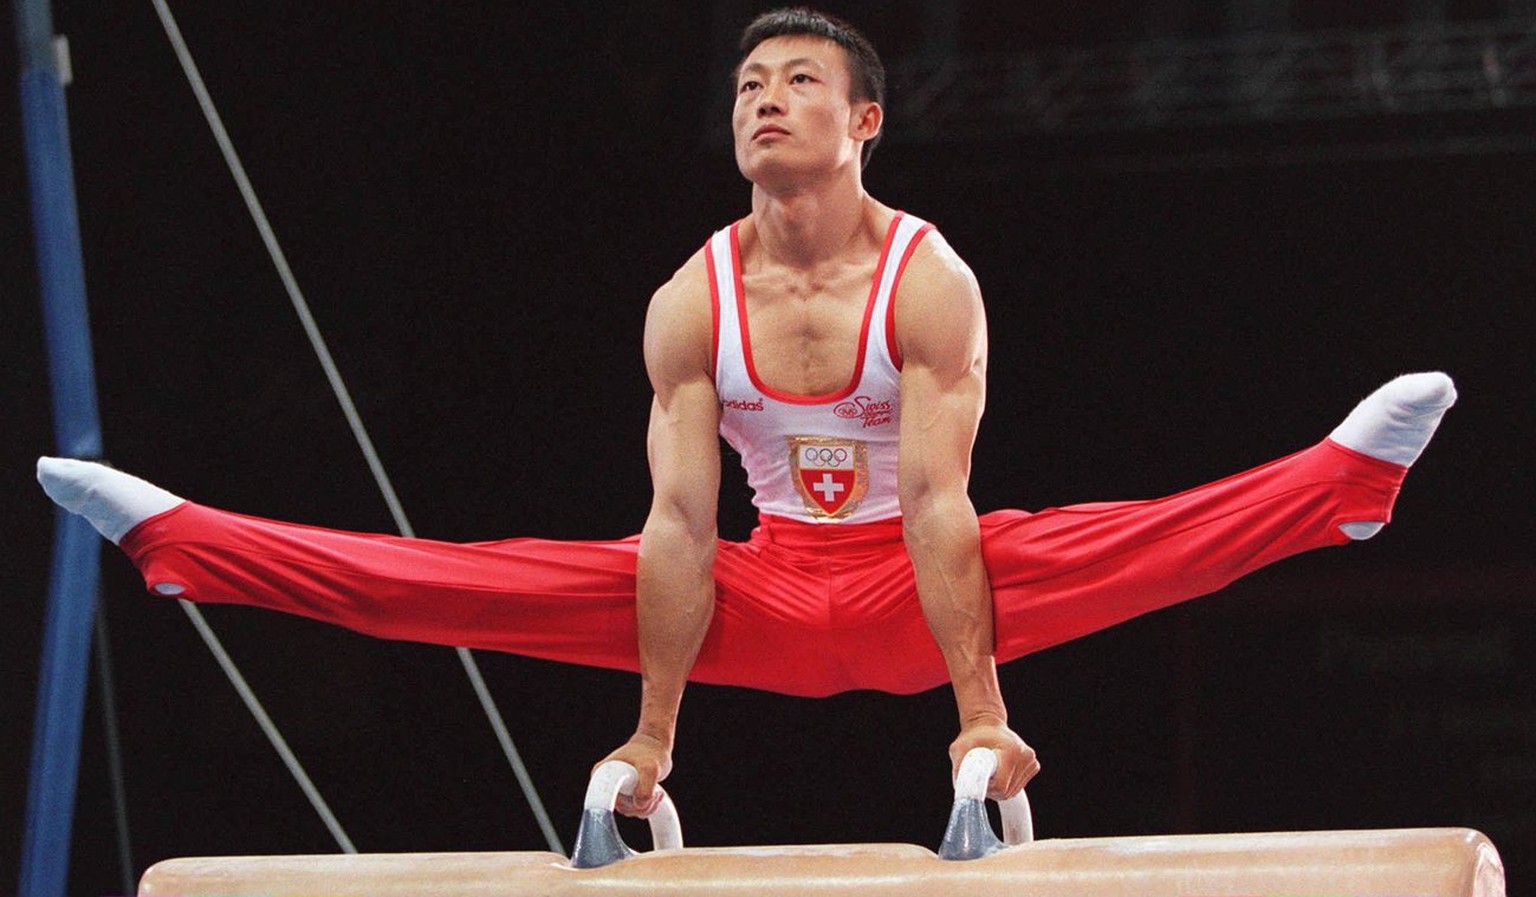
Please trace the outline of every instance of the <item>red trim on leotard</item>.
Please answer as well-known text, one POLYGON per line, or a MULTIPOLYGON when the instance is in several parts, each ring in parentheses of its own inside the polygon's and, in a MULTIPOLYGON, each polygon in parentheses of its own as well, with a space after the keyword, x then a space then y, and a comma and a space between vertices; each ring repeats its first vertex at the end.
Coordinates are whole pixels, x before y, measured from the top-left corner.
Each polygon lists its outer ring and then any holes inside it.
POLYGON ((842 400, 854 392, 861 381, 872 317, 880 284, 899 223, 905 213, 897 212, 887 230, 863 315, 855 366, 849 383, 839 391, 818 395, 807 396, 784 392, 771 388, 760 379, 753 358, 742 273, 739 236, 739 222, 731 227, 730 235, 740 333, 744 359, 749 378, 756 388, 771 398, 784 403, 805 405, 820 404, 842 400))
POLYGON ((706 244, 705 249, 707 272, 711 298, 712 328, 711 355, 710 369, 712 378, 718 383, 719 377, 720 302, 713 249, 714 243, 713 236, 706 244))
POLYGON ((896 298, 901 278, 905 268, 919 244, 926 234, 934 229, 934 224, 927 223, 913 236, 900 260, 887 309, 885 327, 885 335, 888 354, 895 368, 900 371, 902 367, 902 358, 896 338, 895 325, 895 312, 896 298))

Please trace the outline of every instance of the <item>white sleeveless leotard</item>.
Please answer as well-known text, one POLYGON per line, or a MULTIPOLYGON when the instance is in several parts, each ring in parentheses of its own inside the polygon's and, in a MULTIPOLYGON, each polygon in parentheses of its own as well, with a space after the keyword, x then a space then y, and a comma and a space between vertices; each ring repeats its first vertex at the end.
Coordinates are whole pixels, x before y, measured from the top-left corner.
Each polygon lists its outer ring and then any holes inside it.
POLYGON ((857 358, 850 382, 837 392, 814 396, 800 396, 776 391, 760 381, 754 365, 741 276, 738 224, 713 234, 706 252, 714 311, 714 382, 722 406, 720 430, 725 441, 740 454, 758 512, 813 523, 859 523, 893 519, 900 515, 897 487, 900 361, 895 345, 893 296, 910 255, 932 226, 912 215, 897 213, 889 226, 864 313, 857 358))

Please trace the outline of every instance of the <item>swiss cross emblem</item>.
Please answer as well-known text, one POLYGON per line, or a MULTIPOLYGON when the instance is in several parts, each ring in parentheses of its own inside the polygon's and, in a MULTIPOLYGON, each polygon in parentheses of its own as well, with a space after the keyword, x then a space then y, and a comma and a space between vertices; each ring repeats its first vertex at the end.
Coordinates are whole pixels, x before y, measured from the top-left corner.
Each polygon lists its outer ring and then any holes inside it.
POLYGON ((817 437, 792 437, 787 438, 792 476, 807 510, 814 518, 841 519, 852 513, 859 505, 868 490, 868 469, 866 444, 858 440, 817 437))

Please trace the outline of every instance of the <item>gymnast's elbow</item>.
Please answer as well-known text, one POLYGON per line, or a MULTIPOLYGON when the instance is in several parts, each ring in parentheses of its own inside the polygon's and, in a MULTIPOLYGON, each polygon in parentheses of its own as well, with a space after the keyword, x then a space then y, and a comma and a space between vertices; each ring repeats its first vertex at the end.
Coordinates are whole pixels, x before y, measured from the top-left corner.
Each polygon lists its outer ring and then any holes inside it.
POLYGON ((904 482, 899 489, 899 498, 903 524, 903 537, 909 549, 920 551, 936 542, 947 542, 960 535, 975 536, 979 529, 976 513, 963 485, 946 488, 925 482, 920 485, 907 486, 904 482))
POLYGON ((690 559, 694 564, 707 569, 713 564, 717 543, 718 526, 713 506, 706 508, 685 502, 668 501, 659 497, 654 501, 641 536, 639 556, 642 563, 653 561, 659 557, 674 559, 690 559))

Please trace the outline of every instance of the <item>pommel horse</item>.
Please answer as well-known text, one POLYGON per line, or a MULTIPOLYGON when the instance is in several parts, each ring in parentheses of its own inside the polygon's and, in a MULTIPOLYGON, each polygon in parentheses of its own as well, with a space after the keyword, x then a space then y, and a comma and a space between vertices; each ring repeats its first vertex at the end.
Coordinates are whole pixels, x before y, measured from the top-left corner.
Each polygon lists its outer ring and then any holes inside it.
POLYGON ((948 828, 937 853, 914 844, 854 844, 686 849, 676 808, 667 796, 650 819, 653 850, 637 853, 621 840, 613 817, 617 795, 633 790, 636 770, 622 763, 603 764, 592 776, 572 859, 548 851, 196 858, 167 859, 151 867, 140 880, 139 895, 239 895, 329 897, 421 897, 425 895, 580 897, 587 895, 838 895, 844 897, 959 895, 966 897, 1229 897, 1264 894, 1443 897, 1505 897, 1503 865, 1490 839, 1472 829, 1452 828, 1124 837, 1035 841, 1029 805, 1023 794, 998 804, 1004 832, 1000 839, 986 816, 985 791, 996 761, 991 751, 978 748, 961 762, 948 828))

